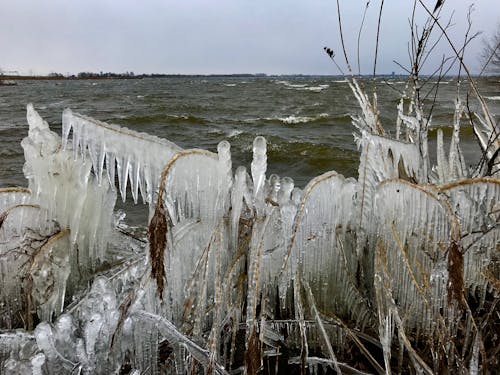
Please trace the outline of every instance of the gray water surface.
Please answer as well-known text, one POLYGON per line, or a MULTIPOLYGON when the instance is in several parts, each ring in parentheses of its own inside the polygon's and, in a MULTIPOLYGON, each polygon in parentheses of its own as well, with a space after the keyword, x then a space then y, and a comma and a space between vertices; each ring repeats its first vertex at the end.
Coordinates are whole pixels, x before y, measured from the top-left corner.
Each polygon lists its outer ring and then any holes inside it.
MULTIPOLYGON (((351 115, 359 113, 360 109, 348 85, 342 78, 328 77, 256 77, 226 78, 204 77, 184 78, 150 78, 127 80, 47 80, 19 81, 17 86, 0 86, 0 187, 27 185, 22 172, 24 157, 20 142, 27 135, 26 104, 32 102, 41 115, 48 121, 52 129, 60 134, 62 110, 66 108, 91 117, 166 138, 184 148, 202 148, 215 151, 219 141, 226 139, 232 144, 233 168, 243 165, 249 168, 252 156, 252 142, 255 136, 264 135, 268 141, 268 176, 272 173, 293 177, 297 186, 304 187, 311 178, 330 170, 335 170, 343 175, 356 177, 359 154, 352 134, 351 115)), ((396 107, 406 83, 403 78, 377 79, 377 92, 381 119, 384 127, 393 131, 396 117, 396 107)), ((447 79, 439 88, 433 110, 432 128, 444 128, 445 144, 449 143, 456 91, 456 80, 447 79)), ((497 118, 500 113, 500 85, 498 78, 480 79, 478 84, 492 112, 497 118)), ((481 155, 468 122, 463 120, 462 149, 469 164, 475 164, 481 155)), ((424 102, 426 111, 430 110, 434 96, 432 92, 424 102)), ((435 154, 435 131, 430 132, 430 150, 435 154)), ((372 92, 372 79, 363 82, 368 92, 372 92)), ((433 84, 432 80, 421 91, 426 94, 433 84)), ((471 101, 471 110, 479 110, 476 101, 471 101)), ((463 98, 468 91, 465 83, 461 89, 463 98)))

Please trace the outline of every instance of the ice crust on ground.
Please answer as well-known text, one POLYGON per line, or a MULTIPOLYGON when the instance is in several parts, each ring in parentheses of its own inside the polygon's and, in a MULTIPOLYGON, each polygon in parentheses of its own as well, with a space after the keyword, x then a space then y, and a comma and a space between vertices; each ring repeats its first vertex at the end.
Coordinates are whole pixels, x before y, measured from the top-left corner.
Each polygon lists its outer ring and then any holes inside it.
MULTIPOLYGON (((229 142, 220 141, 216 153, 198 149, 184 150, 169 142, 64 110, 62 141, 29 104, 27 111, 29 134, 23 141, 29 189, 1 189, 0 293, 1 327, 12 330, 0 333, 0 373, 118 373, 126 367, 131 373, 188 373, 213 370, 221 374, 236 367, 253 368, 252 359, 237 358, 243 336, 245 351, 258 350, 259 356, 280 357, 280 347, 297 353, 287 363, 308 363, 311 370, 321 362, 338 369, 351 367, 336 360, 347 340, 360 334, 379 333, 374 339, 383 350, 385 368, 390 371, 393 342, 397 338, 414 365, 426 372, 429 366, 416 355, 405 333, 411 332, 414 343, 426 346, 444 319, 458 316, 459 302, 450 305, 450 280, 457 277, 449 258, 454 248, 462 249, 464 294, 478 295, 481 307, 500 276, 498 262, 500 181, 494 177, 479 177, 464 168, 460 155, 458 131, 462 107, 457 103, 454 132, 448 156, 441 149, 435 169, 429 166, 427 146, 428 122, 417 109, 405 113, 400 105, 397 139, 389 138, 379 121, 377 111, 355 80, 349 81, 363 112, 353 120, 361 153, 358 179, 346 178, 332 171, 315 178, 301 191, 289 177, 267 176, 267 141, 259 136, 253 142, 253 160, 248 171, 241 165, 233 170, 229 142), (145 240, 124 233, 113 212, 118 190, 125 200, 128 183, 135 203, 140 195, 150 206, 151 217, 157 207, 164 207, 165 247, 162 251, 165 290, 159 297, 145 240), (311 353, 322 353, 326 358, 316 358, 311 353)), ((479 333, 469 322, 467 334, 477 342, 479 333)), ((483 122, 479 131, 492 133, 491 124, 483 122)), ((445 328, 456 334, 457 325, 445 328)), ((445 143, 440 134, 437 145, 445 143)))

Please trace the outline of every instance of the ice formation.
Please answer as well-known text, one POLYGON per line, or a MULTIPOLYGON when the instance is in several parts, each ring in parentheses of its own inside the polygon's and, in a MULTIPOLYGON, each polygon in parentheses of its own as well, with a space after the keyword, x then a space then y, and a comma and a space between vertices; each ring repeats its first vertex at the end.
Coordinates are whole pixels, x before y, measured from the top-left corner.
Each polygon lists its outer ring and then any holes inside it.
POLYGON ((123 200, 125 201, 128 181, 130 181, 130 188, 134 202, 137 202, 139 191, 144 201, 148 203, 153 202, 153 196, 158 187, 159 176, 163 168, 175 153, 182 149, 171 142, 145 133, 141 133, 114 125, 101 122, 79 114, 74 114, 69 108, 63 112, 62 123, 62 148, 67 149, 69 135, 72 130, 72 148, 75 161, 80 158, 84 161, 89 158, 99 187, 103 180, 103 172, 106 171, 109 183, 114 186, 116 176, 118 177, 119 189, 123 200))
POLYGON ((229 142, 219 142, 217 153, 196 149, 184 150, 166 140, 105 123, 64 110, 62 141, 29 104, 27 110, 29 133, 22 143, 26 161, 24 169, 30 188, 0 189, 0 328, 0 374, 79 373, 226 373, 293 366, 314 370, 330 368, 338 372, 363 373, 344 361, 348 348, 358 350, 377 373, 391 373, 393 366, 428 373, 440 368, 442 360, 454 367, 459 349, 464 353, 457 361, 469 362, 472 370, 485 363, 479 352, 496 341, 475 321, 482 310, 494 308, 499 291, 500 183, 495 164, 499 148, 491 140, 499 130, 483 117, 476 130, 486 156, 485 166, 474 171, 465 169, 459 146, 459 128, 463 107, 457 100, 453 136, 446 156, 442 133, 438 133, 437 165, 431 169, 427 147, 428 123, 417 105, 405 112, 400 103, 396 137, 392 139, 379 121, 377 109, 354 78, 349 82, 361 107, 361 115, 353 119, 360 153, 359 179, 346 178, 332 171, 315 178, 301 191, 289 177, 267 176, 267 141, 261 136, 254 140, 252 165, 233 169, 229 142), (129 235, 114 210, 118 190, 124 200, 129 186, 134 203, 140 195, 150 207, 149 245, 146 240, 129 235), (464 337, 461 349, 447 346, 448 337, 464 337), (418 345, 433 354, 424 359, 415 349, 418 345), (375 347, 382 364, 366 347, 375 347))

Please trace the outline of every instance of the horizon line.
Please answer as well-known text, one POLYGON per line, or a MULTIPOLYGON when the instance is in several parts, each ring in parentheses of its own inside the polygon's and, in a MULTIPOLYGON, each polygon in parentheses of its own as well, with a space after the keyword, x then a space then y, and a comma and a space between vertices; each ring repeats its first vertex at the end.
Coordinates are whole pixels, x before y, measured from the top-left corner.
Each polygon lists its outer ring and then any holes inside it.
MULTIPOLYGON (((351 76, 340 74, 325 74, 303 73, 279 73, 275 74, 261 73, 140 73, 136 74, 132 72, 119 73, 113 72, 91 72, 90 71, 73 74, 50 73, 45 75, 39 74, 32 75, 20 74, 2 74, 0 71, 0 79, 7 79, 11 80, 22 79, 111 79, 115 78, 130 79, 150 78, 203 77, 245 77, 254 78, 277 77, 322 77, 347 78, 351 76)), ((409 77, 408 73, 398 73, 393 72, 389 73, 378 73, 374 77, 409 77)), ((366 74, 356 75, 356 77, 373 77, 373 74, 366 74)), ((442 77, 456 77, 456 74, 447 74, 442 77)), ((424 76, 431 76, 429 75, 421 75, 424 76)), ((474 77, 478 75, 471 75, 474 77)))

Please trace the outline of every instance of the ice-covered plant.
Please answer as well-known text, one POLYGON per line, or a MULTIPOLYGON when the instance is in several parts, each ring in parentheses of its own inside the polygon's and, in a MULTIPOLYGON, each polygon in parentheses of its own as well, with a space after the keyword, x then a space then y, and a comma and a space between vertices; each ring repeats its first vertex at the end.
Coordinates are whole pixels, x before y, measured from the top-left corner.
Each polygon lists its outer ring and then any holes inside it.
MULTIPOLYGON (((395 135, 380 120, 375 92, 371 100, 360 78, 347 77, 362 112, 352 119, 360 152, 358 179, 346 178, 332 171, 315 178, 302 190, 289 177, 267 176, 267 141, 262 137, 255 138, 250 173, 241 165, 233 173, 229 142, 220 142, 216 153, 198 149, 184 150, 169 141, 102 122, 65 110, 61 140, 29 104, 28 109, 29 132, 23 143, 29 189, 0 189, 0 288, 1 327, 11 331, 0 333, 0 373, 191 373, 274 372, 296 367, 302 372, 319 370, 353 373, 476 373, 497 367, 498 325, 496 319, 500 289, 500 197, 498 128, 472 81, 483 110, 474 124, 485 158, 476 170, 466 169, 459 147, 459 131, 462 117, 473 118, 457 98, 449 155, 442 152, 443 136, 438 132, 437 166, 431 167, 427 143, 431 115, 423 104, 421 67, 432 48, 431 32, 437 28, 447 40, 446 29, 432 12, 422 31, 412 34, 412 65, 407 89, 411 105, 399 104, 395 135), (140 195, 150 208, 147 239, 124 235, 113 211, 118 189, 125 200, 129 189, 135 203, 140 195)), ((463 47, 454 57, 463 64, 463 47)))

